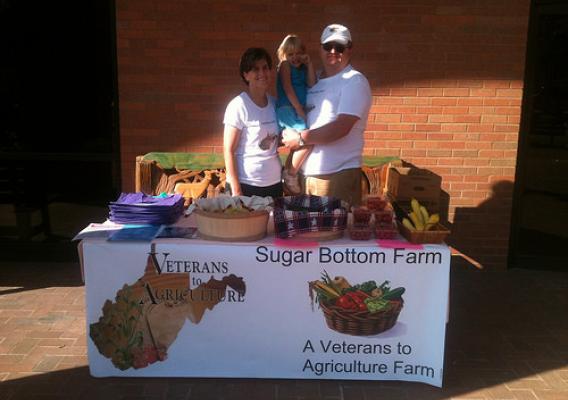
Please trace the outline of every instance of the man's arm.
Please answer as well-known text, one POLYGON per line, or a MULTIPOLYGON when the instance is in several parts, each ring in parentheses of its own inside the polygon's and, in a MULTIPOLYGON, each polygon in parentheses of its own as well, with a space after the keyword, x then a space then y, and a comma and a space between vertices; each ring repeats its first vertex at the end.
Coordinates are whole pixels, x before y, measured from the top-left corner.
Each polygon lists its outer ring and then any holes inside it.
POLYGON ((346 114, 339 114, 337 119, 327 124, 315 129, 309 129, 298 133, 297 131, 289 129, 284 129, 282 136, 282 141, 285 146, 293 150, 294 150, 300 147, 300 135, 303 140, 303 145, 322 144, 330 143, 346 136, 350 131, 356 122, 360 119, 358 116, 346 114))

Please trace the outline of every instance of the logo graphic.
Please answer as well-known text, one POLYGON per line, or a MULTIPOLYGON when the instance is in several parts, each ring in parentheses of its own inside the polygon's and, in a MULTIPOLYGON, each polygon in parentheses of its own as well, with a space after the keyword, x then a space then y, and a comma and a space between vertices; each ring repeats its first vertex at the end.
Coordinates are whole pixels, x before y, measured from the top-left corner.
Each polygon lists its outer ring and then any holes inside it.
POLYGON ((98 321, 90 325, 90 336, 100 353, 111 360, 114 365, 121 370, 144 368, 153 363, 166 360, 168 349, 175 339, 188 318, 193 324, 199 324, 207 310, 211 310, 220 302, 243 302, 246 291, 244 279, 231 274, 219 280, 212 277, 207 282, 201 283, 194 288, 190 288, 190 273, 159 273, 153 254, 149 254, 144 274, 138 281, 130 285, 125 284, 117 293, 114 302, 107 300, 102 309, 102 314, 98 321))
POLYGON ((332 279, 324 269, 320 280, 309 282, 311 304, 313 309, 314 300, 318 303, 324 314, 325 320, 329 328, 338 332, 358 336, 365 336, 374 335, 391 329, 396 323, 404 303, 402 297, 406 288, 400 287, 391 290, 389 281, 384 281, 380 286, 373 280, 359 284, 351 285, 345 277, 339 276, 332 279))
POLYGON ((279 135, 270 133, 259 142, 259 146, 261 150, 269 150, 276 141, 279 135))

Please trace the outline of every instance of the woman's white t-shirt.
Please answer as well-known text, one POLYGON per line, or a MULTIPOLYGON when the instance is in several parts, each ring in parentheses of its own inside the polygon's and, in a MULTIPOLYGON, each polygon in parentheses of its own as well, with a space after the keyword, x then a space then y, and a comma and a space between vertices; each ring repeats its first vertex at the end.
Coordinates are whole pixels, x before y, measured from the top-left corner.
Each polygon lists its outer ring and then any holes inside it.
POLYGON ((235 152, 238 176, 239 182, 259 187, 271 186, 281 181, 281 165, 277 150, 279 132, 275 112, 275 100, 268 95, 268 104, 264 107, 260 107, 254 103, 246 92, 243 92, 229 103, 226 109, 223 122, 241 131, 240 138, 235 152), (260 147, 263 140, 263 148, 260 147))
POLYGON ((313 87, 308 90, 306 105, 308 111, 307 117, 309 129, 314 129, 335 121, 340 113, 360 117, 347 135, 331 143, 314 145, 312 152, 301 167, 305 175, 317 175, 335 173, 346 169, 362 167, 362 153, 364 142, 364 134, 372 99, 370 86, 366 77, 349 65, 339 73, 328 78, 320 79, 313 87))

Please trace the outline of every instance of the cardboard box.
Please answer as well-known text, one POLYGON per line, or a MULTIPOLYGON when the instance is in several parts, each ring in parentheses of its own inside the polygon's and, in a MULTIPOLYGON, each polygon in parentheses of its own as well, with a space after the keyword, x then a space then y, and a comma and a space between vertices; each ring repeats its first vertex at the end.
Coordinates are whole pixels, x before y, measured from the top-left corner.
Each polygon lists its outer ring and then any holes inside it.
POLYGON ((394 167, 390 169, 387 185, 387 189, 390 196, 397 201, 410 201, 411 198, 415 198, 421 202, 428 202, 434 204, 438 204, 440 200, 441 182, 441 177, 428 170, 405 167, 394 167))

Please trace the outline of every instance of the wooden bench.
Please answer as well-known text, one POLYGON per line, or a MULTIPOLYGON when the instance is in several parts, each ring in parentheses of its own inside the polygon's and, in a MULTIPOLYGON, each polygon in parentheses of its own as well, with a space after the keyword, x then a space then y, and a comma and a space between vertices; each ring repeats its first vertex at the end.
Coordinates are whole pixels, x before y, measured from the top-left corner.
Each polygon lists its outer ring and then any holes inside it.
MULTIPOLYGON (((224 192, 226 179, 222 154, 194 153, 167 153, 154 152, 136 157, 135 180, 135 190, 148 194, 157 195, 163 192, 184 194, 189 203, 194 198, 205 197, 214 197, 224 192)), ((389 167, 393 165, 402 165, 400 159, 396 157, 364 156, 364 160, 362 186, 363 196, 371 194, 383 194, 388 176, 389 167)))

